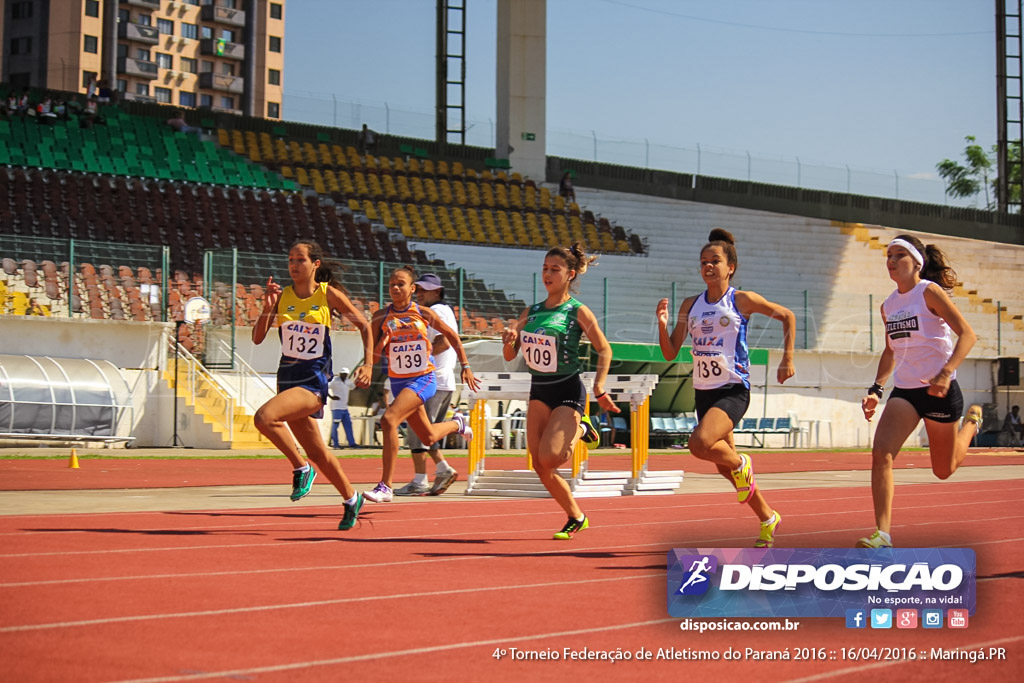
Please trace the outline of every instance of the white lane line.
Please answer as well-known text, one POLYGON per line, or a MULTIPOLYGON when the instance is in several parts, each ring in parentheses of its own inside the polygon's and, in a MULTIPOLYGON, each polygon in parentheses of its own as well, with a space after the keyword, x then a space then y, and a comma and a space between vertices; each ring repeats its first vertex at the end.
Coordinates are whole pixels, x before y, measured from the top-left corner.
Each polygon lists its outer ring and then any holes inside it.
MULTIPOLYGON (((922 660, 895 660, 891 661, 877 662, 825 672, 813 675, 789 680, 784 683, 809 683, 826 680, 850 674, 857 674, 862 672, 907 664, 919 665, 922 660)), ((1024 640, 1024 635, 996 640, 955 646, 961 650, 966 651, 995 646, 1024 640)))
POLYGON ((117 683, 165 683, 213 678, 232 677, 306 669, 314 667, 329 666, 372 660, 385 659, 450 651, 464 648, 494 646, 551 638, 557 638, 623 630, 652 626, 679 621, 677 617, 661 619, 556 632, 540 633, 522 636, 514 636, 467 642, 450 643, 436 646, 372 653, 320 660, 305 661, 287 664, 203 673, 125 680, 117 683))
POLYGON ((511 584, 399 594, 391 594, 354 597, 220 609, 100 618, 84 620, 9 626, 0 627, 0 633, 9 633, 90 626, 107 624, 185 618, 215 616, 281 610, 300 609, 333 605, 413 598, 425 598, 489 592, 549 588, 577 585, 656 578, 663 582, 665 578, 661 572, 645 574, 570 581, 561 581, 527 584, 511 584))

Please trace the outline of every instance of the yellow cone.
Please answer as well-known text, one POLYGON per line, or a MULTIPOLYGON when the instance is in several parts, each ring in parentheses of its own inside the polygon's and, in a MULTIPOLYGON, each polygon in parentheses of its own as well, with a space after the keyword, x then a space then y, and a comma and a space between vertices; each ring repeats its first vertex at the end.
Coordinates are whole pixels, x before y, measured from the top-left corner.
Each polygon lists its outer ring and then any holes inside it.
POLYGON ((68 466, 70 468, 79 469, 79 463, 75 448, 72 448, 71 451, 68 466))

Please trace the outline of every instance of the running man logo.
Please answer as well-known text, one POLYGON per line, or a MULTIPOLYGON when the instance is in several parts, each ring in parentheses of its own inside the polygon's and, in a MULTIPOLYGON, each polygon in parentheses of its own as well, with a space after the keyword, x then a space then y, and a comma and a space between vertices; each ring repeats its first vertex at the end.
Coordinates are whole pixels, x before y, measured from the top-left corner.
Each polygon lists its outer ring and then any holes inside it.
POLYGON ((680 558, 680 564, 688 569, 683 576, 683 580, 677 591, 678 595, 702 595, 707 592, 711 584, 709 575, 716 573, 718 566, 718 558, 713 555, 693 555, 680 558))

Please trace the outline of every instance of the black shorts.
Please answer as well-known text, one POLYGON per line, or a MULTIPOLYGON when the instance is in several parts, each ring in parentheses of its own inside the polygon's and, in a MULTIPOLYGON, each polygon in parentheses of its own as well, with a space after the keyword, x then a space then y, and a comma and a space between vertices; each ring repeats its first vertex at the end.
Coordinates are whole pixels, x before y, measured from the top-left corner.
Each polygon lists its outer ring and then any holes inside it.
POLYGON ((888 398, 900 398, 909 402, 915 409, 920 417, 940 423, 946 423, 957 422, 961 417, 964 405, 962 392, 957 381, 953 379, 945 397, 938 397, 928 394, 928 387, 909 389, 894 387, 888 398))
POLYGON ((321 405, 318 411, 312 413, 311 417, 318 419, 323 418, 323 406, 327 403, 328 393, 328 385, 332 376, 332 367, 330 357, 324 360, 318 359, 316 363, 304 362, 293 363, 283 362, 279 365, 277 373, 277 389, 279 393, 294 387, 301 387, 315 394, 320 400, 321 405))
POLYGON ((750 390, 743 384, 736 383, 709 390, 695 390, 695 405, 698 421, 712 408, 717 408, 725 412, 732 422, 734 427, 739 423, 748 408, 750 400, 750 390))
POLYGON ((586 402, 586 390, 578 374, 566 376, 562 375, 540 376, 535 375, 532 379, 529 401, 539 400, 553 410, 558 407, 565 406, 571 407, 581 415, 585 414, 586 402))

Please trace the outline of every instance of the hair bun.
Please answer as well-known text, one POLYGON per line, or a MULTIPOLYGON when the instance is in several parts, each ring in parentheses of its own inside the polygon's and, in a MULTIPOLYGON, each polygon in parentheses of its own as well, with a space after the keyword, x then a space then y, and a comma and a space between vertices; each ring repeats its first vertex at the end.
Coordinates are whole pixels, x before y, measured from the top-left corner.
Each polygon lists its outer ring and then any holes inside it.
POLYGON ((721 241, 731 245, 735 245, 735 240, 731 233, 722 228, 713 228, 709 234, 708 241, 711 242, 721 241))

